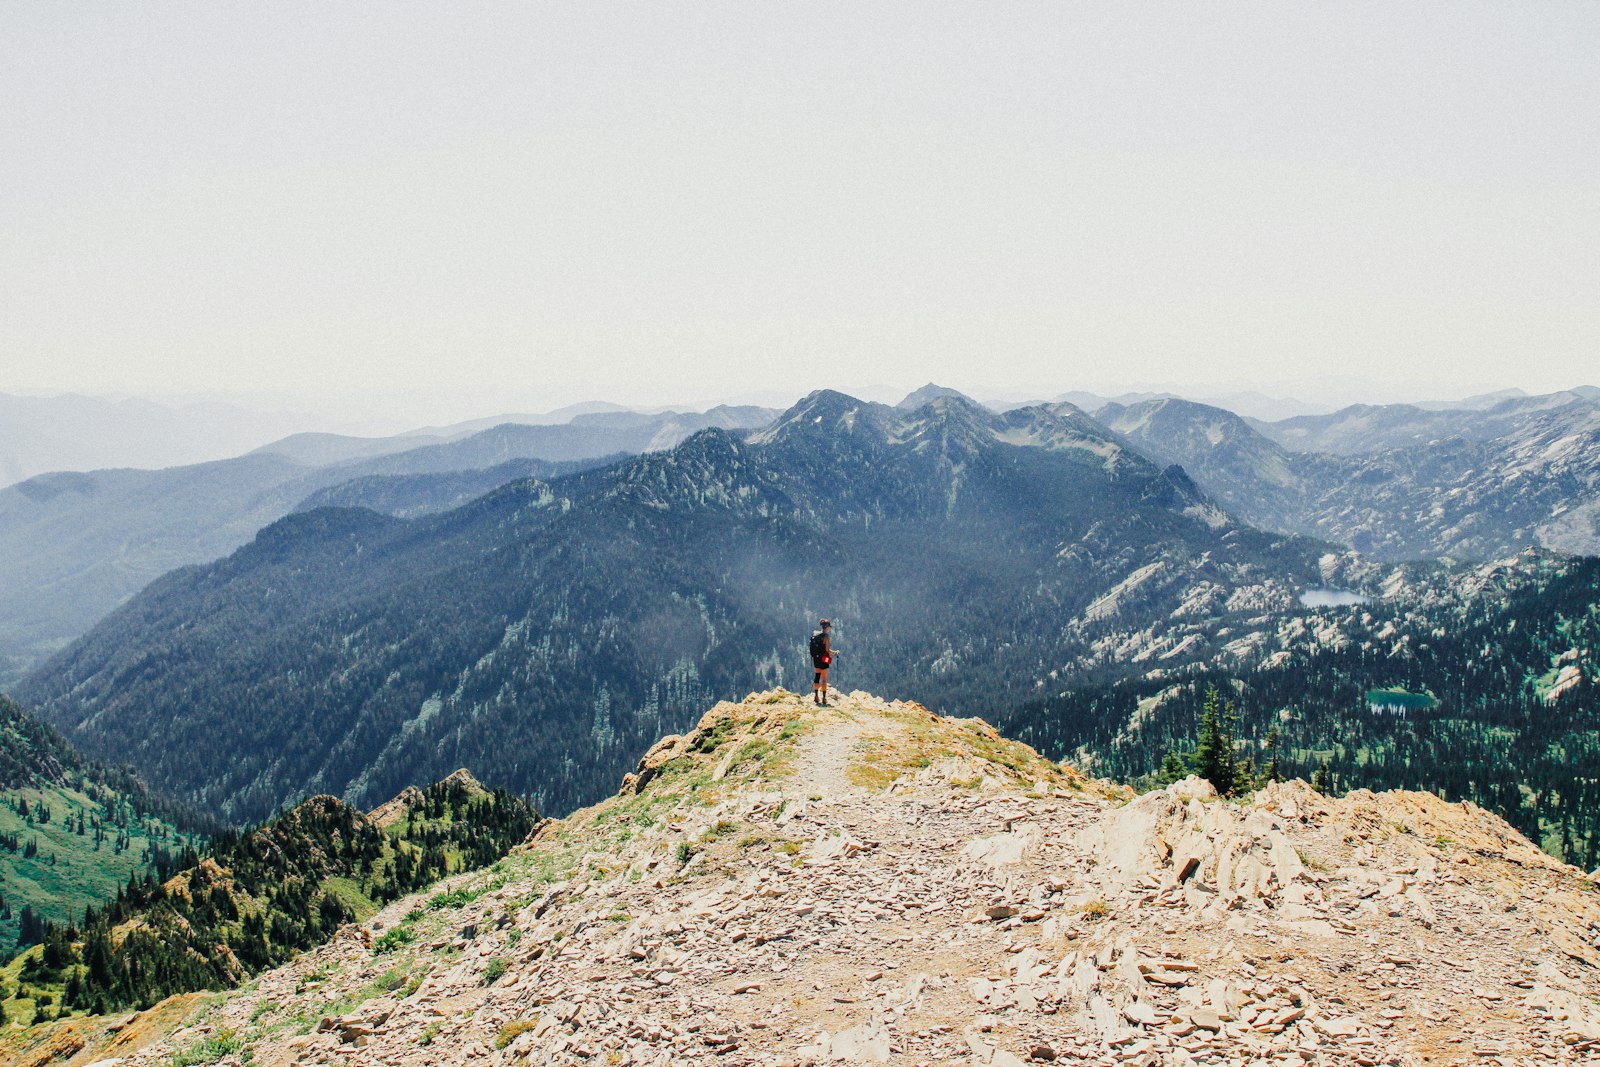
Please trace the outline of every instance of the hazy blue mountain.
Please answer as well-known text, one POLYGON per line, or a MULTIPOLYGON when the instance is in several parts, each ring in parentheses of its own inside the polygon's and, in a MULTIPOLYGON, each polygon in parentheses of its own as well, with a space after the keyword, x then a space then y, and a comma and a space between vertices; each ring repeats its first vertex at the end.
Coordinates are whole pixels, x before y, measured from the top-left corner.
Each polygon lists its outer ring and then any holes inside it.
POLYGON ((1288 528, 1320 483, 1319 476, 1327 464, 1307 456, 1293 454, 1256 430, 1242 418, 1226 409, 1175 398, 1160 398, 1127 405, 1112 403, 1097 409, 1094 417, 1128 441, 1132 446, 1163 463, 1178 464, 1225 507, 1247 521, 1273 528, 1288 528))
MULTIPOLYGON (((1208 492, 1241 518, 1264 528, 1324 537, 1387 560, 1441 557, 1490 559, 1536 545, 1581 554, 1600 554, 1600 407, 1570 393, 1549 396, 1502 398, 1480 409, 1427 411, 1403 406, 1346 410, 1319 423, 1316 440, 1351 448, 1360 438, 1414 443, 1334 454, 1291 451, 1228 411, 1174 399, 1104 407, 1095 414, 1128 443, 1163 462, 1180 464, 1208 492), (1436 436, 1443 428, 1461 431, 1436 436)), ((1287 420, 1305 428, 1308 420, 1287 420)))
POLYGON ((431 473, 388 475, 374 474, 339 482, 311 494, 296 506, 296 511, 308 511, 324 507, 363 508, 400 518, 413 518, 461 506, 501 485, 523 479, 549 479, 627 459, 626 452, 610 456, 554 463, 535 459, 513 459, 489 468, 431 473))
POLYGON ((755 428, 767 424, 780 413, 776 409, 722 405, 703 412, 642 412, 602 403, 586 403, 543 415, 505 416, 425 429, 388 437, 367 438, 325 433, 300 433, 260 447, 254 453, 281 456, 310 467, 339 466, 348 469, 352 478, 378 474, 412 474, 480 470, 509 460, 535 458, 556 462, 588 460, 607 455, 630 454, 670 447, 692 433, 708 427, 755 428))
POLYGON ((248 541, 261 526, 289 512, 307 494, 337 474, 320 481, 317 472, 280 457, 259 455, 163 470, 113 470, 42 475, 0 491, 0 680, 9 683, 39 658, 62 646, 152 579, 176 567, 218 557, 248 541))
POLYGON ((306 466, 326 466, 372 458, 444 442, 452 438, 448 433, 419 431, 403 434, 379 437, 365 437, 323 432, 306 432, 291 435, 264 445, 254 450, 252 454, 278 456, 306 466))
POLYGON ((959 391, 931 383, 931 382, 910 393, 895 406, 898 411, 914 411, 935 400, 947 397, 952 397, 976 403, 959 391))
POLYGON ((416 432, 432 434, 443 439, 454 439, 507 423, 534 425, 550 425, 571 422, 575 417, 594 414, 618 412, 630 412, 635 410, 624 405, 603 401, 584 401, 541 413, 511 413, 479 418, 441 426, 424 428, 416 432))
MULTIPOLYGON (((267 449, 229 460, 157 470, 123 469, 45 474, 0 491, 0 686, 7 686, 149 582, 176 567, 213 560, 246 543, 260 528, 289 513, 307 499, 356 504, 407 516, 455 506, 512 478, 553 475, 615 455, 667 447, 705 426, 756 426, 771 420, 766 409, 722 407, 705 413, 591 413, 564 425, 492 427, 459 440, 320 466, 304 463, 267 449), (346 482, 353 486, 339 493, 332 488, 346 482)), ((291 438, 289 451, 305 456, 346 454, 341 444, 366 439, 291 438)))
POLYGON ((1575 390, 1537 396, 1486 397, 1487 407, 1426 408, 1411 404, 1353 405, 1327 415, 1305 415, 1274 422, 1254 422, 1255 427, 1272 440, 1293 451, 1354 455, 1422 446, 1457 437, 1471 441, 1487 441, 1517 432, 1531 416, 1556 411, 1581 424, 1591 421, 1594 415, 1595 401, 1575 390))
POLYGON ((1067 402, 1087 411, 1096 411, 1111 405, 1127 407, 1160 400, 1180 400, 1225 409, 1249 420, 1281 420, 1303 415, 1323 415, 1332 410, 1332 405, 1310 402, 1294 398, 1271 396, 1254 390, 1236 390, 1220 394, 1183 396, 1165 392, 1138 392, 1109 396, 1082 391, 1072 391, 1056 397, 1054 402, 1067 402))
POLYGON ((634 454, 672 447, 696 431, 707 428, 750 429, 764 426, 779 414, 770 408, 720 406, 701 413, 666 412, 648 413, 625 411, 579 414, 563 425, 500 424, 457 440, 375 458, 361 464, 360 474, 412 474, 487 468, 511 459, 533 457, 553 462, 584 460, 620 453, 634 454))
POLYGON ((154 468, 219 459, 237 455, 271 439, 314 422, 309 416, 251 411, 224 404, 165 404, 135 399, 111 400, 75 395, 28 397, 0 393, 0 488, 44 472, 122 467, 154 468))
POLYGON ((1182 648, 1160 651, 1172 668, 1230 639, 1229 622, 1293 607, 1296 593, 1340 570, 1327 544, 1259 533, 1234 523, 1178 469, 1155 466, 1075 409, 1025 409, 1001 415, 949 396, 909 413, 822 391, 754 435, 707 429, 674 448, 549 481, 515 481, 452 511, 404 522, 363 510, 319 509, 278 521, 226 560, 165 575, 28 680, 21 691, 88 750, 121 752, 167 789, 243 820, 311 791, 333 792, 363 804, 463 764, 558 811, 596 798, 659 732, 681 728, 712 699, 771 684, 806 685, 805 636, 821 613, 839 620, 840 684, 915 693, 932 703, 1009 700, 1035 692, 1060 664, 1095 658, 1103 634, 1186 618, 1182 648))

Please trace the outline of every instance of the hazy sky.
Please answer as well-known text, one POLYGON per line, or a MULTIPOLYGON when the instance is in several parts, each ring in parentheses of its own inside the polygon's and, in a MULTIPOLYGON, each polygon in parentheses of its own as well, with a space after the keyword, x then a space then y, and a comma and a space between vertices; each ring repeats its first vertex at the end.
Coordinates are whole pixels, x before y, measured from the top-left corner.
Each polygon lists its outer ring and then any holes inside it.
POLYGON ((1460 394, 1480 385, 1552 389, 1600 377, 1600 3, 894 3, 232 4, 4 3, 0 15, 0 388, 423 399, 460 415, 602 396, 638 402, 944 383, 992 396, 1157 383, 1273 384, 1318 377, 1460 394))

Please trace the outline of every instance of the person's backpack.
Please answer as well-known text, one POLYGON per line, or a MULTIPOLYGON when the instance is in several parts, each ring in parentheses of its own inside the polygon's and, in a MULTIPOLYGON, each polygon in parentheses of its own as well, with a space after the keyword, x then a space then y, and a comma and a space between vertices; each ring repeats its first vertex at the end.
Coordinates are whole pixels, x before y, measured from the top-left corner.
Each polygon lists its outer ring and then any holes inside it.
POLYGON ((813 661, 824 661, 827 657, 827 638, 824 632, 819 631, 810 637, 809 650, 813 661))

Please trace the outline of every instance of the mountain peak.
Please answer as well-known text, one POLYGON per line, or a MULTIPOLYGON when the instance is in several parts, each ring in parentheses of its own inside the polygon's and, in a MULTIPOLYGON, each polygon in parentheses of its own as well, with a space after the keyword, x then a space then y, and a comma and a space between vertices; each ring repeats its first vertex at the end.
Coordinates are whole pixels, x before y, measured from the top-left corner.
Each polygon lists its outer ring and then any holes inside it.
MULTIPOLYGON (((388 801, 367 813, 367 817, 380 828, 386 829, 402 821, 420 804, 427 799, 424 791, 415 786, 408 786, 388 801)), ((461 786, 470 794, 484 794, 488 792, 467 768, 461 768, 435 783, 435 787, 461 786)))
POLYGON ((956 398, 976 406, 976 401, 955 389, 941 386, 931 382, 911 392, 894 407, 899 411, 914 411, 936 400, 947 397, 956 398))
POLYGON ((765 444, 797 435, 808 438, 839 433, 852 437, 865 434, 879 440, 886 440, 896 415, 895 409, 859 399, 831 389, 821 389, 810 393, 780 415, 766 428, 749 435, 748 440, 755 444, 765 444))
POLYGON ((455 878, 440 893, 396 901, 357 930, 230 995, 181 1039, 139 1052, 144 1063, 225 1029, 260 1062, 327 1059, 356 1044, 361 1061, 405 1060, 425 1038, 430 1062, 458 1062, 498 1047, 508 1062, 587 1064, 607 1048, 631 1063, 745 1063, 1111 1061, 1133 1041, 1151 1063, 1203 1051, 1216 1058, 1344 1058, 1354 1038, 1367 1062, 1418 1062, 1479 1026, 1484 988, 1540 1007, 1494 1017, 1480 1036, 1507 1059, 1600 1040, 1598 952, 1586 941, 1600 910, 1588 879, 1546 856, 1498 817, 1421 792, 1323 796, 1301 782, 1273 784, 1242 803, 1219 803, 1209 783, 1193 777, 1140 797, 1049 761, 976 719, 940 718, 916 704, 851 692, 825 707, 775 689, 711 708, 692 731, 654 746, 618 795, 544 828, 492 870, 455 878), (357 1007, 305 1035, 283 1024, 358 991, 357 1007), (1484 894, 1519 905, 1481 922, 1484 894), (399 972, 412 982, 389 993, 383 977, 399 972), (1461 959, 1472 961, 1473 982, 1455 980, 1461 959))

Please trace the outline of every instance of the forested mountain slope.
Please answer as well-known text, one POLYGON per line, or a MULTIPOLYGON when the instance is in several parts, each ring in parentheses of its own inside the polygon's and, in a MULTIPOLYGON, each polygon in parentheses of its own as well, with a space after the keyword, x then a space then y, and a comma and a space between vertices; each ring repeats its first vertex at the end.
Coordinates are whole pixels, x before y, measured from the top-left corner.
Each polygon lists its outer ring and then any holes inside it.
POLYGON ((127 772, 84 761, 57 732, 0 695, 0 960, 7 958, 19 943, 37 942, 45 922, 65 920, 112 896, 130 877, 157 871, 212 825, 185 808, 152 796, 142 782, 127 772))
POLYGON ((1109 405, 1095 414, 1134 447, 1163 462, 1181 464, 1202 487, 1240 517, 1260 527, 1323 537, 1385 560, 1442 557, 1490 559, 1535 546, 1582 554, 1600 554, 1600 405, 1575 393, 1503 401, 1487 411, 1428 411, 1411 407, 1349 409, 1337 415, 1251 425, 1227 411, 1177 399, 1154 400, 1127 406, 1109 405), (1318 432, 1288 433, 1290 426, 1318 428, 1318 432))
POLYGON ((405 474, 371 474, 341 482, 313 492, 296 506, 295 510, 303 512, 325 507, 363 508, 400 518, 412 518, 453 509, 510 482, 528 479, 547 479, 624 460, 627 454, 555 463, 536 459, 512 459, 488 468, 405 474))
POLYGON ((527 803, 502 791, 487 792, 464 769, 422 790, 410 789, 369 816, 331 797, 314 797, 248 831, 220 833, 198 850, 190 847, 157 874, 135 879, 66 919, 47 923, 38 947, 13 966, 19 985, 3 1010, 12 1017, 46 1019, 59 1015, 149 1007, 171 994, 229 987, 328 939, 345 923, 369 917, 383 905, 451 875, 487 866, 524 840, 539 820, 527 803))
POLYGON ((1003 706, 1034 692, 1058 666, 1091 655, 1100 631, 1190 616, 1197 632, 1163 661, 1175 666, 1206 648, 1225 618, 1291 606, 1298 589, 1323 582, 1343 564, 1321 544, 1238 527, 1179 471, 1158 469, 1073 408, 1019 410, 1000 416, 955 397, 907 413, 822 391, 749 439, 707 430, 674 449, 556 480, 512 483, 452 512, 405 522, 363 511, 324 509, 281 520, 227 560, 166 575, 31 678, 22 690, 84 747, 125 754, 163 786, 236 820, 259 817, 295 796, 327 791, 364 804, 462 764, 559 812, 596 797, 650 739, 683 725, 707 699, 781 681, 805 683, 804 637, 822 613, 837 619, 844 679, 918 690, 940 705, 966 698, 1003 706))
POLYGON ((1311 777, 1326 763, 1331 786, 1343 790, 1399 788, 1433 790, 1451 800, 1472 800, 1505 818, 1553 854, 1590 870, 1600 865, 1600 570, 1600 560, 1528 552, 1515 559, 1468 568, 1414 567, 1392 575, 1380 600, 1281 618, 1272 629, 1251 634, 1212 658, 1206 671, 1186 676, 1141 676, 1103 685, 1082 685, 1019 706, 1000 720, 1006 729, 1051 755, 1073 755, 1105 773, 1128 780, 1155 769, 1166 753, 1193 743, 1207 689, 1214 686, 1238 703, 1246 749, 1262 767, 1275 758, 1285 776, 1311 777))

